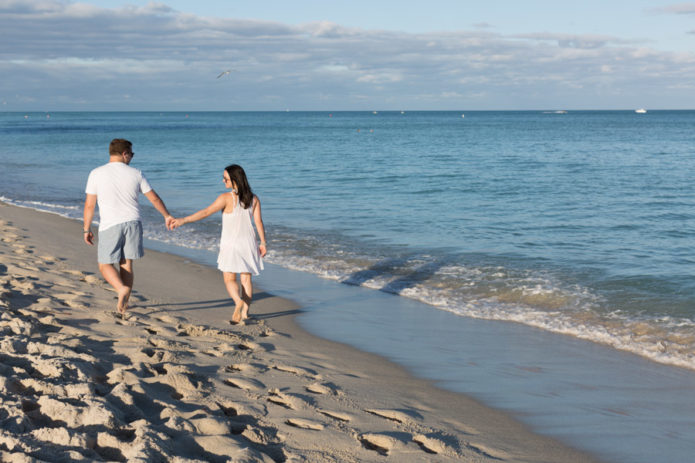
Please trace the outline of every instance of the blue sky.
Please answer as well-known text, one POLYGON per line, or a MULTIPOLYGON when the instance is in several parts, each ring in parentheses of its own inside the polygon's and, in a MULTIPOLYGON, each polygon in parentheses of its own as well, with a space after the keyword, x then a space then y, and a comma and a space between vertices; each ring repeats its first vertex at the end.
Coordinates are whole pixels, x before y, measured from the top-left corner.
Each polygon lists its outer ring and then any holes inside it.
POLYGON ((317 1, 198 1, 164 0, 160 2, 107 0, 0 0, 0 101, 4 110, 265 110, 572 109, 695 108, 695 2, 623 0, 545 1, 475 1, 433 0, 415 2, 387 0, 317 1))

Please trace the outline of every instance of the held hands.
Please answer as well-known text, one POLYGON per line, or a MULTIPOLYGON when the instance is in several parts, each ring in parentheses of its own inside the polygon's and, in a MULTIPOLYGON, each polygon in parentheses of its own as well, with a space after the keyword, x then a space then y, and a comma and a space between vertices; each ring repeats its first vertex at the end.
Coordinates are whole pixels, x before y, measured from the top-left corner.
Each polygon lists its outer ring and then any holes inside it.
POLYGON ((185 218, 176 218, 170 215, 169 215, 165 217, 165 223, 167 230, 173 230, 185 224, 185 218))
POLYGON ((185 222, 183 218, 174 218, 173 216, 169 216, 165 218, 166 228, 169 230, 173 230, 179 227, 184 224, 185 224, 185 222))
POLYGON ((173 218, 172 216, 171 220, 168 225, 169 230, 173 230, 185 224, 184 219, 182 218, 173 218))
POLYGON ((176 227, 173 227, 173 223, 176 219, 172 216, 170 215, 165 217, 165 223, 167 230, 172 230, 176 227))

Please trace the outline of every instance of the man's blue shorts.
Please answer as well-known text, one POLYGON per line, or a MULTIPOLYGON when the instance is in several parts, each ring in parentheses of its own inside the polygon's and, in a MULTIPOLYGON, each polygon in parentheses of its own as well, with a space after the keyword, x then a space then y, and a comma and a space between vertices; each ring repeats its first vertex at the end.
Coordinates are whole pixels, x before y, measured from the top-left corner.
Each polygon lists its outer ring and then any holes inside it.
POLYGON ((113 264, 121 262, 124 259, 137 259, 144 256, 143 243, 143 233, 141 221, 136 220, 115 225, 99 232, 98 239, 98 262, 102 264, 113 264))

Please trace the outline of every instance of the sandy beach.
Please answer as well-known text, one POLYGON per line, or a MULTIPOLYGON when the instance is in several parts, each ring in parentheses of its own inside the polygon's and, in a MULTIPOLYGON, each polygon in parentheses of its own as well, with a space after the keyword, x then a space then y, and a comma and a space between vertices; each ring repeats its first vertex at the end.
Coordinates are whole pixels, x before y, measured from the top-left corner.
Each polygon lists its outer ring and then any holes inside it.
POLYGON ((80 222, 0 203, 0 328, 2 332, 0 355, 0 452, 2 461, 237 461, 241 462, 336 461, 590 462, 595 460, 552 439, 534 434, 516 420, 460 394, 444 391, 382 358, 310 335, 292 320, 302 307, 272 294, 272 288, 257 288, 250 321, 242 326, 229 325, 232 307, 217 270, 183 258, 150 250, 135 266, 136 282, 127 319, 115 315, 116 297, 97 272, 96 249, 83 244, 80 222))

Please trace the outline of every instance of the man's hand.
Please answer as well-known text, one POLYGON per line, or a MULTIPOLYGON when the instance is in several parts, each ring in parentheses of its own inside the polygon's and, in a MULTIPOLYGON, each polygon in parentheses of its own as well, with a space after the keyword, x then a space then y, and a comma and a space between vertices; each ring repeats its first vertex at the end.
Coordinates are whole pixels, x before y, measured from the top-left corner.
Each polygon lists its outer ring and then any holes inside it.
POLYGON ((88 232, 83 233, 85 243, 89 245, 94 245, 94 236, 91 230, 88 232))
POLYGON ((185 224, 185 222, 183 218, 172 218, 171 226, 171 230, 175 229, 185 224))
POLYGON ((168 216, 164 218, 166 219, 165 220, 166 227, 168 230, 172 230, 177 227, 173 225, 176 220, 173 216, 168 216))

